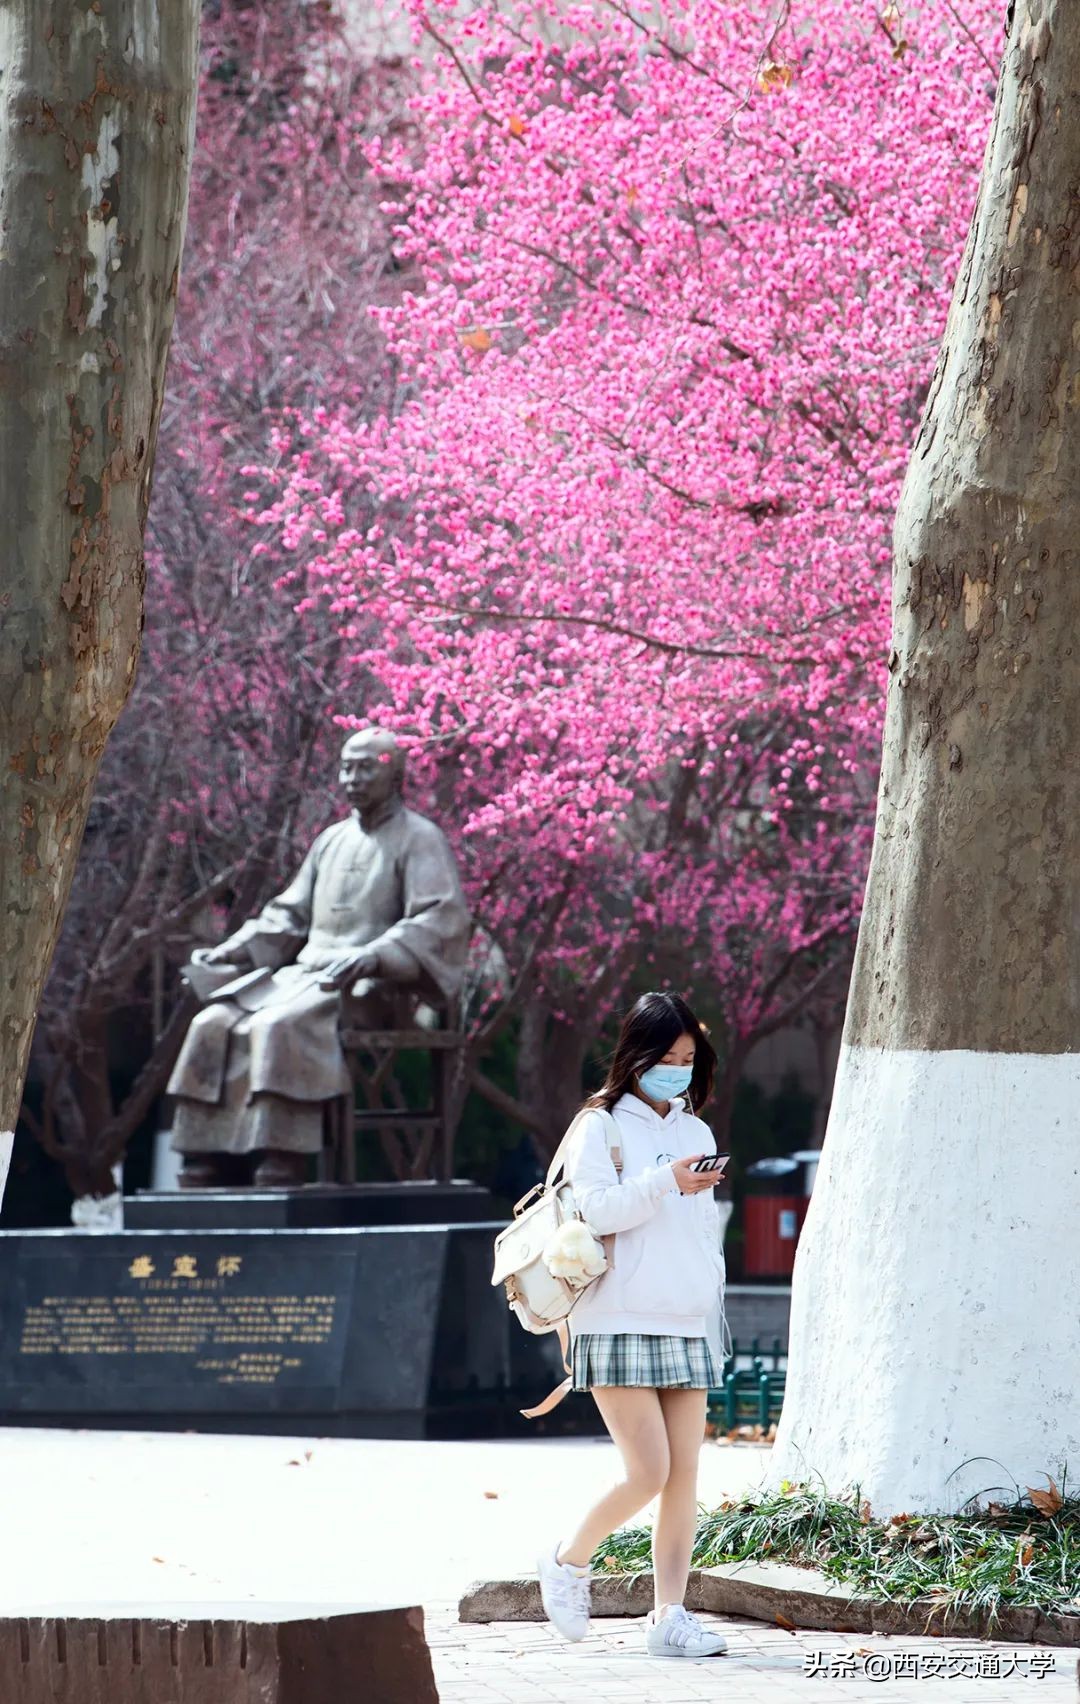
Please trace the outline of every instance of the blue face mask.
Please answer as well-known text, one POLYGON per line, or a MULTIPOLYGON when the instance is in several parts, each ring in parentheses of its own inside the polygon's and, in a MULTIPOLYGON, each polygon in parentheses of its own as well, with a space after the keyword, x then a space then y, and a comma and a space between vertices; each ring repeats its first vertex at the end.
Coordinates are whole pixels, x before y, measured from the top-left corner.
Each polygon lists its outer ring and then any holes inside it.
POLYGON ((669 1101, 689 1088, 693 1073, 693 1067, 658 1064, 650 1068, 638 1077, 638 1085, 646 1095, 656 1102, 669 1101))

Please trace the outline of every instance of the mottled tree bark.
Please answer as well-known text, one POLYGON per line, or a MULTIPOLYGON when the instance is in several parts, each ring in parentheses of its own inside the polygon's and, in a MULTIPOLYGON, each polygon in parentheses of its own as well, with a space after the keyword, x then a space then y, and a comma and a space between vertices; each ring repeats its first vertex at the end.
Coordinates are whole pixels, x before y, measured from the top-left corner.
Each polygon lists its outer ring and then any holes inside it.
POLYGON ((0 1174, 5 1175, 37 1006, 65 906, 100 756, 133 683, 142 628, 143 538, 184 230, 195 110, 199 0, 5 0, 0 9, 0 198, 3 226, 0 303, 0 509, 5 521, 6 557, 0 603, 0 758, 5 782, 0 799, 0 1174))
POLYGON ((1080 916, 1075 903, 1080 862, 1080 283, 1080 11, 1047 0, 1017 5, 977 208, 920 434, 914 448, 896 521, 894 639, 876 843, 846 1037, 885 1046, 1061 1052, 1080 1046, 1080 916))
POLYGON ((1074 1248, 1080 1186, 1080 484, 1080 10, 1073 0, 1015 0, 978 200, 938 363, 899 505, 894 538, 894 624, 876 835, 828 1135, 794 1270, 789 1389, 769 1475, 861 1486, 876 1512, 953 1508, 991 1486, 997 1500, 1056 1475, 1080 1454, 1076 1370, 1080 1363, 1074 1248))

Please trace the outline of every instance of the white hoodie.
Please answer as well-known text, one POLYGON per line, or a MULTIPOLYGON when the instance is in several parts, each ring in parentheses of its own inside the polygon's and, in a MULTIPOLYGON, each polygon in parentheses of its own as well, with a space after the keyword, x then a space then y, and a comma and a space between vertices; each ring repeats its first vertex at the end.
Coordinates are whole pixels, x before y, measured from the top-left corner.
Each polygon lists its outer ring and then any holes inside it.
POLYGON ((616 1232, 613 1264, 576 1302, 568 1318, 573 1333, 638 1333, 692 1337, 713 1335, 706 1322, 721 1302, 726 1273, 719 1237, 719 1213, 711 1190, 684 1195, 678 1189, 671 1162, 697 1153, 716 1153, 715 1139, 707 1126, 689 1111, 681 1098, 672 1101, 664 1119, 640 1097, 626 1092, 612 1108, 622 1141, 622 1174, 617 1174, 608 1149, 606 1119, 595 1110, 581 1118, 568 1147, 565 1170, 579 1209, 595 1236, 616 1232))

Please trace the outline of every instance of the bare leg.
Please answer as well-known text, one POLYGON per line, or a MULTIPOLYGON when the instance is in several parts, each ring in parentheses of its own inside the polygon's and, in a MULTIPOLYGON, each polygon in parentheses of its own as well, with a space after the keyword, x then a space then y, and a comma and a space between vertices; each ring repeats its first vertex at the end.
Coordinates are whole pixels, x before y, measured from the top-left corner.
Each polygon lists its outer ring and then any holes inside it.
POLYGON ((670 1464, 667 1432, 658 1393, 654 1388, 594 1387, 592 1392, 605 1424, 622 1457, 625 1476, 592 1507, 570 1540, 560 1546, 556 1560, 585 1566, 600 1543, 618 1527, 647 1505, 666 1483, 670 1464))
POLYGON ((663 1609, 684 1601, 697 1521, 697 1482, 699 1455, 705 1434, 706 1390, 669 1388, 656 1391, 663 1417, 669 1449, 669 1474, 661 1492, 652 1540, 656 1612, 658 1619, 663 1609))

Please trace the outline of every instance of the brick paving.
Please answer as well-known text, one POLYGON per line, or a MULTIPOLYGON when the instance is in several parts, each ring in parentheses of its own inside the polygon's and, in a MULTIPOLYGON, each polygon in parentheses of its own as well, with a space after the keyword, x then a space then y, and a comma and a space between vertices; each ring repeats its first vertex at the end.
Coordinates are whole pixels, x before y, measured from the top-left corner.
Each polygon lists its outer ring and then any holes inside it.
POLYGON ((427 1632, 442 1704, 701 1704, 701 1700, 724 1700, 726 1704, 845 1704, 921 1704, 1020 1704, 1024 1699, 1077 1702, 1077 1649, 965 1640, 791 1632, 755 1621, 702 1617, 722 1631, 729 1645, 725 1655, 699 1661, 649 1659, 642 1650, 641 1620, 602 1618, 594 1622, 587 1639, 576 1645, 565 1642, 545 1623, 460 1624, 455 1606, 443 1603, 426 1605, 427 1632), (1001 1660, 1001 1676, 973 1672, 976 1662, 984 1668, 994 1652, 1001 1660), (821 1674, 806 1673, 808 1656, 812 1664, 847 1665, 821 1674), (862 1665, 880 1663, 882 1678, 871 1678, 862 1665), (1006 1673, 1013 1655, 1024 1666, 1006 1673), (1040 1659, 1047 1672, 1030 1672, 1040 1659))

